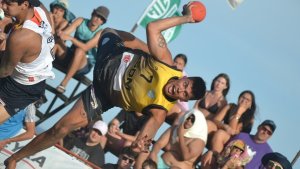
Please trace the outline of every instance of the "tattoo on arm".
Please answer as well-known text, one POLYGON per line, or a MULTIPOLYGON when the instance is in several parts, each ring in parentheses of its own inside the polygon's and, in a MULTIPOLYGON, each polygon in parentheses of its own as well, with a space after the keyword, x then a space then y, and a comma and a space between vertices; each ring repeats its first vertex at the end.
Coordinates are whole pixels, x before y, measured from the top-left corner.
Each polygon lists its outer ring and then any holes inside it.
POLYGON ((166 47, 166 43, 164 38, 161 34, 158 39, 158 46, 162 48, 165 48, 166 47))

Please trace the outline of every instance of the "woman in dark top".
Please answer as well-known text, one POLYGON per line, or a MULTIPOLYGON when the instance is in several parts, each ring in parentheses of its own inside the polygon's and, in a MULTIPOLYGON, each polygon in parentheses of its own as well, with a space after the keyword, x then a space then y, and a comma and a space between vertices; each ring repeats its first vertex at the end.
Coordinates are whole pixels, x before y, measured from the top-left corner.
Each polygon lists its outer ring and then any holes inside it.
POLYGON ((219 130, 224 130, 227 134, 226 133, 224 137, 222 137, 223 141, 222 142, 226 143, 230 138, 232 136, 238 134, 242 132, 250 133, 251 130, 253 125, 256 108, 255 97, 252 91, 247 90, 242 92, 239 96, 237 104, 232 103, 227 105, 221 110, 217 113, 213 120, 207 120, 208 130, 208 136, 207 147, 210 148, 211 146, 211 140, 213 137, 214 133, 215 133, 219 130))
POLYGON ((217 130, 218 129, 222 129, 228 132, 228 134, 233 135, 237 134, 241 132, 245 132, 250 133, 254 121, 254 117, 256 109, 255 97, 252 91, 247 90, 242 92, 239 96, 238 103, 237 105, 233 103, 229 104, 222 109, 215 117, 213 121, 216 125, 217 130))
POLYGON ((207 92, 204 98, 196 102, 194 108, 198 109, 203 113, 207 120, 208 119, 213 119, 217 112, 223 108, 227 103, 226 96, 230 88, 230 80, 228 75, 224 73, 221 73, 215 77, 212 82, 211 86, 211 90, 207 92))

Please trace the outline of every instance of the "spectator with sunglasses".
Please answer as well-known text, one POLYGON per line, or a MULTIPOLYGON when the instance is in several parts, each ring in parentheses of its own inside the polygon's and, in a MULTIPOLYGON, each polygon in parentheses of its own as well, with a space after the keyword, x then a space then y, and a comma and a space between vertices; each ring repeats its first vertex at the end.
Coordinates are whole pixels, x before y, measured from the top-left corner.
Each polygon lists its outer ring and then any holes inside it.
MULTIPOLYGON (((251 150, 251 151, 255 153, 252 159, 249 163, 245 165, 244 169, 258 169, 261 165, 261 160, 264 155, 268 153, 273 152, 270 146, 267 142, 270 139, 274 132, 276 128, 276 124, 271 120, 264 120, 258 127, 258 129, 255 135, 253 135, 246 133, 242 132, 239 134, 233 137, 230 141, 236 140, 239 139, 243 141, 248 145, 251 150)), ((207 163, 202 163, 203 166, 200 167, 203 169, 208 169, 213 168, 214 165, 216 165, 216 159, 218 155, 218 151, 217 149, 213 149, 208 151, 205 156, 207 156, 206 159, 207 163), (207 158, 208 156, 211 158, 207 158)), ((221 147, 223 147, 225 143, 223 143, 221 139, 218 139, 223 136, 221 135, 223 134, 219 133, 215 135, 214 134, 213 140, 215 140, 214 145, 212 145, 216 148, 221 147)))
POLYGON ((153 160, 158 164, 158 168, 180 168, 185 169, 194 168, 197 163, 200 156, 205 146, 207 138, 207 126, 205 118, 202 112, 194 108, 179 119, 179 125, 172 126, 164 132, 159 139, 154 145, 149 157, 153 160), (165 152, 160 156, 157 155, 162 148, 165 152))
POLYGON ((292 169, 292 166, 288 159, 283 155, 277 152, 272 152, 274 153, 269 153, 264 155, 261 161, 262 163, 261 167, 258 169, 292 169))
POLYGON ((119 155, 119 158, 117 164, 112 164, 110 163, 103 165, 102 169, 129 169, 133 167, 138 156, 138 153, 132 151, 131 147, 124 147, 121 151, 119 155))
POLYGON ((107 124, 100 120, 96 122, 95 122, 88 136, 85 141, 80 140, 82 139, 76 138, 72 138, 76 140, 70 144, 66 144, 65 147, 75 154, 78 155, 84 159, 89 161, 100 167, 105 163, 103 146, 102 148, 101 144, 101 141, 106 140, 102 137, 104 137, 108 130, 107 124))
POLYGON ((53 51, 56 57, 55 64, 67 69, 66 75, 60 84, 56 89, 59 93, 65 93, 65 88, 70 79, 75 75, 83 75, 88 74, 96 61, 97 46, 102 30, 102 25, 106 23, 109 15, 109 9, 104 6, 101 6, 93 10, 92 14, 90 19, 80 17, 76 19, 66 28, 62 31, 56 33, 59 38, 56 43, 53 51), (72 42, 72 46, 67 48, 64 42, 68 40, 72 42), (70 34, 75 31, 74 37, 70 34))

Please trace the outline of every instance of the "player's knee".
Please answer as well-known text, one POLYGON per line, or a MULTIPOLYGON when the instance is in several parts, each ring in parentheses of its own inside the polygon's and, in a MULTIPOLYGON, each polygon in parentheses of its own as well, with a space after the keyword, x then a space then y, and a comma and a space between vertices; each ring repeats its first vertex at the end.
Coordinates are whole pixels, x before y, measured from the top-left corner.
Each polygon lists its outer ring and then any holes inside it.
POLYGON ((59 139, 64 137, 72 130, 68 127, 63 125, 57 125, 53 126, 50 130, 50 133, 53 138, 59 139))
POLYGON ((106 34, 107 33, 112 33, 118 35, 117 31, 114 29, 110 28, 106 28, 102 31, 102 35, 106 34))

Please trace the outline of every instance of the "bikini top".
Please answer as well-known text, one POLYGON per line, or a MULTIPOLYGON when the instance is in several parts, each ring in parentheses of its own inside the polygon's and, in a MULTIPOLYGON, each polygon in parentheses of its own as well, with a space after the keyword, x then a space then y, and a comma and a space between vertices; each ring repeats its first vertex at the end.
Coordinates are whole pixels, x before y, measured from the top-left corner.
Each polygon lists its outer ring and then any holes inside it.
POLYGON ((218 103, 219 101, 222 97, 222 95, 215 104, 209 107, 206 107, 206 102, 205 104, 206 95, 204 98, 199 101, 198 107, 208 110, 210 113, 215 114, 216 114, 219 109, 218 103))

